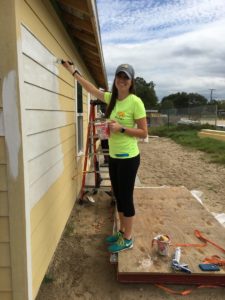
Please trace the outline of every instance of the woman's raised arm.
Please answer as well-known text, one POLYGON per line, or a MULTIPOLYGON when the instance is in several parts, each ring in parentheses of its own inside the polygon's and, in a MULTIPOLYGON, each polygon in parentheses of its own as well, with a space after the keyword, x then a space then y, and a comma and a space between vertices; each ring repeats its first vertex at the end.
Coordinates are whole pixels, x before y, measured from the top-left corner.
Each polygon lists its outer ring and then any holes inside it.
POLYGON ((76 80, 80 83, 83 88, 98 99, 104 102, 104 92, 98 89, 90 82, 83 77, 75 67, 75 66, 67 61, 63 61, 62 63, 65 68, 70 72, 72 76, 74 76, 76 80))

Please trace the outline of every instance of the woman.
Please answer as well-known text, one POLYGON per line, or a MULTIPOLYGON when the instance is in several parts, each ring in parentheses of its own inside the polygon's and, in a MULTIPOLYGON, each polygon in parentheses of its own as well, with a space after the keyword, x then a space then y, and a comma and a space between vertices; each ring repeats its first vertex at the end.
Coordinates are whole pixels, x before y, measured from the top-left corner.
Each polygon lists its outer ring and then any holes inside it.
POLYGON ((98 89, 91 83, 82 77, 82 75, 68 62, 64 62, 63 65, 76 79, 83 87, 86 90, 100 100, 107 103, 106 117, 111 121, 109 124, 110 129, 109 148, 109 173, 113 191, 116 199, 117 207, 120 223, 119 231, 113 235, 106 238, 106 242, 110 244, 108 250, 113 253, 129 249, 133 247, 132 233, 132 229, 135 212, 133 200, 133 193, 136 175, 140 162, 140 156, 136 138, 146 138, 147 134, 146 112, 142 101, 134 93, 134 71, 131 65, 127 64, 120 65, 116 70, 114 82, 113 81, 112 93, 102 91, 98 89))

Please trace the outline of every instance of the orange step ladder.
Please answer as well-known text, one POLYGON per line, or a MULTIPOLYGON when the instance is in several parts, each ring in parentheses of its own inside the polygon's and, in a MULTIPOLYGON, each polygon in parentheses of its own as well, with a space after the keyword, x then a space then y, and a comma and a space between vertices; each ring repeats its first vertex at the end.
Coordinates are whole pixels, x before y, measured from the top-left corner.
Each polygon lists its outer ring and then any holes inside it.
POLYGON ((109 192, 111 191, 111 185, 107 185, 101 186, 101 182, 104 180, 109 180, 109 178, 102 178, 100 173, 108 173, 108 171, 104 171, 100 169, 99 160, 99 155, 107 155, 106 151, 101 152, 97 150, 97 145, 98 137, 96 131, 95 122, 100 119, 96 119, 96 105, 102 105, 102 101, 98 100, 91 100, 90 103, 91 104, 90 108, 90 112, 87 133, 86 144, 83 169, 82 180, 81 190, 79 199, 79 203, 82 204, 86 197, 90 201, 91 197, 90 196, 90 190, 92 195, 97 193, 100 188, 109 192), (87 174, 92 174, 90 173, 94 174, 94 185, 87 185, 86 182, 87 178, 87 174), (88 170, 88 160, 92 158, 92 162, 91 166, 94 170, 88 170))

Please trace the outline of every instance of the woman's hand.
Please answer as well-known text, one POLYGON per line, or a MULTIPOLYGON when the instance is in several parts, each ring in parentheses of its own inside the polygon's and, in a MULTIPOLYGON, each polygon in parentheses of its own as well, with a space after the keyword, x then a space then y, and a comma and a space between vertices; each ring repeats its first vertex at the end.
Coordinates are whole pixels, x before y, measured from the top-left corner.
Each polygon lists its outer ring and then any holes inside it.
POLYGON ((109 122, 109 124, 110 132, 113 133, 120 132, 120 131, 122 127, 119 123, 113 120, 109 122))
POLYGON ((104 92, 98 89, 90 82, 83 77, 77 69, 71 62, 67 61, 63 61, 62 64, 71 74, 82 86, 85 90, 94 96, 98 99, 104 102, 104 92))
POLYGON ((73 74, 76 69, 73 63, 72 65, 71 62, 67 61, 65 61, 61 64, 71 73, 72 76, 73 74))
MULTIPOLYGON (((137 128, 130 128, 126 127, 125 130, 125 134, 132 137, 142 138, 146 138, 148 134, 148 132, 146 119, 145 117, 137 120, 135 120, 135 121, 137 125, 137 128)), ((109 126, 110 130, 111 133, 115 133, 120 132, 120 130, 124 127, 114 120, 109 122, 109 126)))

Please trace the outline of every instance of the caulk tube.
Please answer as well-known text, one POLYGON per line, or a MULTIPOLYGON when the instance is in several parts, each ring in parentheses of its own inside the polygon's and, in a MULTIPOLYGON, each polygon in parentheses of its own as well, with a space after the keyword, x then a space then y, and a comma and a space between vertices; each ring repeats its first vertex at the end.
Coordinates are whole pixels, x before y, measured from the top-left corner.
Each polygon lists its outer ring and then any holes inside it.
POLYGON ((181 248, 179 247, 177 247, 175 251, 175 252, 174 256, 173 261, 179 264, 181 255, 181 248))

